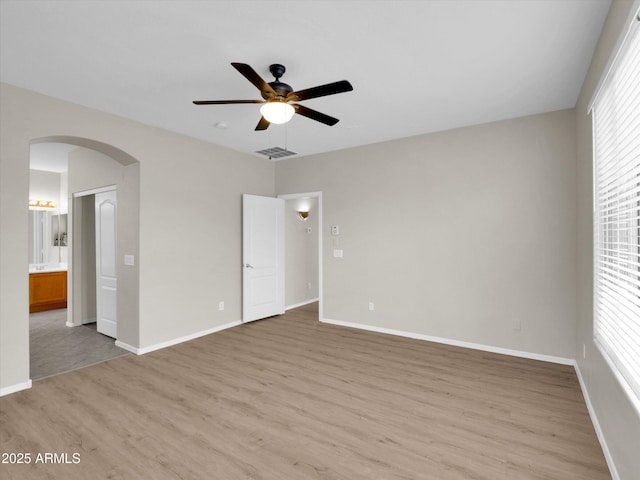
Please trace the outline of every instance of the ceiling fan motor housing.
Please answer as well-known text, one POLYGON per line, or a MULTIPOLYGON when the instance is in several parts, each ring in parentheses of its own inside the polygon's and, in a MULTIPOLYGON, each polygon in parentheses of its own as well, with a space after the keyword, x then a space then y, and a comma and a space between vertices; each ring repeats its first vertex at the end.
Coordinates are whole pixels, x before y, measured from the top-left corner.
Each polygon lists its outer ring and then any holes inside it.
MULTIPOLYGON (((272 64, 269 68, 271 74, 275 77, 275 81, 269 83, 272 89, 277 93, 278 97, 282 97, 283 100, 289 93, 293 92, 293 88, 289 85, 285 83, 279 81, 286 71, 285 66, 280 64, 272 64)), ((268 97, 263 92, 263 98, 268 99, 268 97)))
MULTIPOLYGON (((293 91, 293 88, 289 85, 282 82, 276 81, 272 81, 274 82, 269 82, 269 84, 273 90, 277 93, 278 97, 282 97, 283 100, 287 95, 293 91)), ((269 97, 262 95, 266 100, 269 97)))

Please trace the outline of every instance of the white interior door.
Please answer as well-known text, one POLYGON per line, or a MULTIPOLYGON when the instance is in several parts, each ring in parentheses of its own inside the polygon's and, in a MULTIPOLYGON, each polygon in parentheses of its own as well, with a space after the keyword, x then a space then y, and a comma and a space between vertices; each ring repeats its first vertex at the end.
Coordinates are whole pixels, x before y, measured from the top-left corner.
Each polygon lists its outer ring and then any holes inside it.
POLYGON ((116 263, 116 190, 95 194, 96 254, 96 299, 97 331, 110 337, 117 338, 116 298, 117 286, 116 263))
POLYGON ((244 194, 243 199, 243 323, 284 313, 284 285, 285 271, 284 267, 285 249, 284 241, 285 235, 284 219, 285 203, 283 199, 244 194))

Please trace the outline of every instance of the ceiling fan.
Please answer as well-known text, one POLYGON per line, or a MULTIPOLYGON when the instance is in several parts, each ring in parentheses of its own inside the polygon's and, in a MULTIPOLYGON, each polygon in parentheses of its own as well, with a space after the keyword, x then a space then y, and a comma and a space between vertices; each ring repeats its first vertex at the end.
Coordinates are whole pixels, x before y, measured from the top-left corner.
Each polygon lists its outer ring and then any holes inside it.
POLYGON ((260 76, 250 65, 242 63, 231 63, 231 65, 260 90, 263 100, 202 100, 192 101, 197 105, 236 104, 262 104, 261 111, 262 116, 255 129, 257 131, 267 129, 271 123, 280 124, 285 123, 291 119, 294 113, 301 115, 324 124, 331 126, 335 125, 339 120, 338 119, 293 102, 297 102, 314 98, 352 91, 353 87, 348 81, 344 80, 293 92, 292 86, 279 81, 286 70, 285 66, 278 64, 272 64, 269 68, 271 74, 275 77, 275 81, 267 83, 260 76))

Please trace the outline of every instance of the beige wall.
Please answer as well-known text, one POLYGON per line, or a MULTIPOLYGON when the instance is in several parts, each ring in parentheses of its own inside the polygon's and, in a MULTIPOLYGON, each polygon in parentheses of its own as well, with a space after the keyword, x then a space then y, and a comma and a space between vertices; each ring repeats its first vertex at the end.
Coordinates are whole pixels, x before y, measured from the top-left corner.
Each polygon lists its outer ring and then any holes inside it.
MULTIPOLYGON (((112 186, 116 188, 117 213, 116 218, 117 243, 116 247, 118 287, 117 296, 118 341, 136 347, 140 344, 139 331, 139 265, 125 266, 123 260, 125 254, 132 255, 137 258, 139 254, 139 164, 135 162, 129 165, 123 165, 114 159, 95 150, 80 147, 69 152, 68 171, 68 184, 70 196, 99 188, 112 186)), ((70 244, 72 259, 69 278, 71 294, 69 300, 73 306, 71 323, 78 325, 95 319, 95 274, 95 229, 94 202, 95 198, 92 194, 89 198, 79 198, 70 201, 69 218, 74 226, 70 244)))
POLYGON ((578 302, 577 337, 575 357, 594 412, 606 441, 607 446, 621 480, 637 479, 640 471, 640 413, 633 406, 593 341, 593 262, 592 141, 591 116, 587 109, 590 101, 621 35, 631 21, 631 12, 635 12, 640 6, 640 2, 614 0, 597 46, 576 107, 578 175, 578 216, 578 302), (582 354, 583 344, 586 355, 582 354))
POLYGON ((238 153, 215 145, 1 83, 0 92, 0 389, 9 389, 26 384, 29 379, 27 210, 29 170, 29 145, 32 140, 63 136, 70 136, 94 140, 115 147, 113 158, 122 150, 140 163, 126 168, 139 168, 140 183, 139 252, 136 258, 140 283, 138 341, 136 347, 145 348, 241 319, 241 194, 274 195, 274 166, 268 160, 238 153), (218 301, 225 301, 225 311, 217 311, 218 301))
POLYGON ((575 347, 575 246, 576 242, 574 120, 573 111, 561 111, 400 140, 292 160, 279 161, 276 166, 277 192, 300 191, 323 191, 324 318, 550 356, 573 358, 575 347), (343 249, 344 258, 333 258, 333 248, 343 249), (339 225, 340 235, 331 236, 330 225, 339 225), (368 311, 368 302, 374 302, 375 311, 368 311))
POLYGON ((17 132, 28 127, 28 118, 24 118, 15 123, 11 120, 15 115, 16 119, 21 118, 19 105, 10 101, 11 93, 0 84, 0 288, 0 389, 20 388, 28 385, 30 381, 29 373, 28 274, 28 234, 27 221, 28 217, 29 159, 30 150, 29 141, 15 141, 23 136, 17 132))

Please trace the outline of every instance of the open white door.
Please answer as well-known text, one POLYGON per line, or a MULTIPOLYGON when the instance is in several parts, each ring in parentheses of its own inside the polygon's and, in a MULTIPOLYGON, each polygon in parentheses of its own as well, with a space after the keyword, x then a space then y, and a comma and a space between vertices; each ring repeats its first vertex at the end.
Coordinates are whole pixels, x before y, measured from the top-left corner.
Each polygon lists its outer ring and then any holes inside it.
POLYGON ((116 297, 117 287, 116 264, 116 190, 95 194, 96 257, 96 301, 97 331, 110 337, 117 338, 116 297))
POLYGON ((285 249, 284 240, 285 236, 284 215, 285 203, 283 199, 244 194, 243 200, 243 323, 284 313, 284 285, 285 271, 284 267, 285 249))

